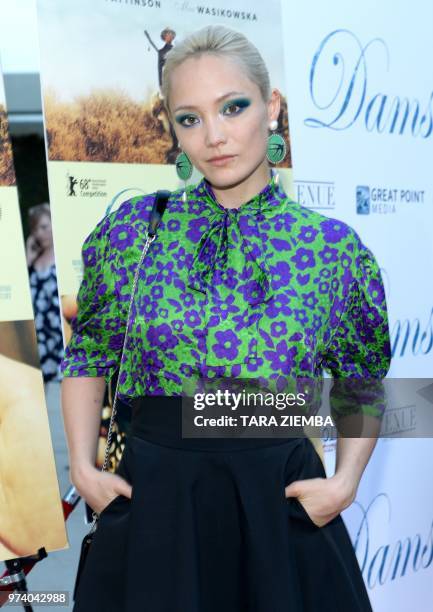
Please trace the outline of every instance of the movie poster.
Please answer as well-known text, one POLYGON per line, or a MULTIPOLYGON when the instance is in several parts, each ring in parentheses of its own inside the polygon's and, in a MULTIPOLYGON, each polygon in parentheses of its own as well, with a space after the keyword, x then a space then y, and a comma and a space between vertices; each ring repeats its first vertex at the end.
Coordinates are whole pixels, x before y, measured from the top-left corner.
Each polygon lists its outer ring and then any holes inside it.
MULTIPOLYGON (((292 193, 291 164, 287 103, 285 92, 280 0, 270 0, 252 8, 248 0, 238 0, 235 7, 227 0, 221 0, 216 9, 210 1, 197 3, 168 0, 112 1, 106 0, 37 0, 37 9, 41 62, 41 78, 47 154, 48 175, 59 292, 61 301, 64 343, 70 340, 70 322, 77 312, 76 296, 82 277, 81 248, 85 238, 105 214, 131 197, 161 189, 175 190, 183 186, 176 174, 174 162, 180 150, 163 105, 160 90, 162 65, 166 54, 179 40, 200 27, 222 24, 244 32, 262 54, 270 72, 271 86, 279 89, 282 95, 282 107, 277 131, 286 139, 288 154, 279 167, 280 179, 288 193, 292 193)), ((110 411, 106 397, 97 462, 102 466, 106 432, 110 411)), ((199 182, 201 176, 195 170, 189 183, 199 182)), ((117 445, 124 439, 119 433, 114 454, 119 455, 117 445)))
POLYGON ((3 81, 0 69, 0 259, 2 263, 0 274, 0 554, 0 561, 33 554, 43 547, 48 551, 66 548, 67 540, 49 427, 42 375, 40 368, 19 206, 8 127, 3 81))
MULTIPOLYGON (((283 101, 278 130, 289 144, 288 117, 284 78, 283 45, 280 1, 274 0, 251 7, 247 0, 237 0, 235 9, 231 1, 221 0, 216 8, 209 2, 193 3, 188 1, 160 0, 138 2, 94 0, 90 3, 85 0, 37 0, 41 57, 41 75, 47 148, 49 182, 59 287, 63 308, 63 316, 67 319, 74 315, 75 297, 81 278, 81 246, 85 238, 108 209, 131 197, 159 189, 177 189, 183 185, 177 177, 174 162, 180 150, 164 109, 160 92, 161 72, 165 54, 185 35, 205 25, 222 24, 244 32, 260 50, 270 71, 271 85, 281 90, 283 101)), ((291 193, 291 158, 289 145, 287 154, 279 173, 286 188, 291 193)), ((197 182, 201 177, 195 172, 189 182, 197 182)), ((65 324, 65 342, 69 332, 65 324)))

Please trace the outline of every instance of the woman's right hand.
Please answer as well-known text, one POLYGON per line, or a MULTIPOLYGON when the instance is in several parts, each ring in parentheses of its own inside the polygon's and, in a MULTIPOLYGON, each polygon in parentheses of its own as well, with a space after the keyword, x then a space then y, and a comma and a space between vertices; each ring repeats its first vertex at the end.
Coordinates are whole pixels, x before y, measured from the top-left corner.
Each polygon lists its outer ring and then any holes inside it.
POLYGON ((37 240, 33 234, 29 234, 29 235, 26 241, 26 253, 27 265, 30 266, 42 252, 42 250, 37 240))
POLYGON ((80 495, 84 498, 87 503, 96 513, 100 514, 116 496, 122 495, 130 499, 132 494, 132 485, 119 475, 109 472, 103 472, 93 466, 89 466, 84 469, 81 469, 78 474, 71 473, 71 480, 80 495))

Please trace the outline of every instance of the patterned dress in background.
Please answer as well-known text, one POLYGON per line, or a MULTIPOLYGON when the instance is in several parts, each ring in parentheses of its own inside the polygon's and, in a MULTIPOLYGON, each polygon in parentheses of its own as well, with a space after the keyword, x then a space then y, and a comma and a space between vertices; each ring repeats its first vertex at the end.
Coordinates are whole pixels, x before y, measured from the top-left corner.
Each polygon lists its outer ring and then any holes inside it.
POLYGON ((33 264, 29 267, 29 274, 39 354, 44 383, 54 380, 60 380, 59 366, 63 356, 63 347, 60 312, 58 293, 56 271, 54 264, 43 270, 36 270, 33 264))

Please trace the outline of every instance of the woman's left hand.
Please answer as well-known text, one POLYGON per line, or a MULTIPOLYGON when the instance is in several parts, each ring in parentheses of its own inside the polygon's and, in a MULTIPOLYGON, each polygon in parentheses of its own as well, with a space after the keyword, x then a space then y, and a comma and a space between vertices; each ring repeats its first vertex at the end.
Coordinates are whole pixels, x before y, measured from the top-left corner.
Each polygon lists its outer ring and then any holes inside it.
POLYGON ((297 497, 312 521, 319 527, 323 527, 353 502, 356 493, 356 489, 351 482, 343 481, 337 474, 328 478, 321 478, 321 477, 295 481, 285 488, 285 492, 286 498, 293 497, 297 497))

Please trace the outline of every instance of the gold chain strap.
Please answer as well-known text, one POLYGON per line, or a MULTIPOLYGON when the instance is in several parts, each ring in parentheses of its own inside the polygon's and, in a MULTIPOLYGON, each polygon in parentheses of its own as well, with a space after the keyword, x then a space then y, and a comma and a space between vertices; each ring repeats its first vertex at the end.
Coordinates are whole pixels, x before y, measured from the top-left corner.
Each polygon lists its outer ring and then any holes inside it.
MULTIPOLYGON (((126 327, 123 342, 120 360, 119 364, 121 365, 128 336, 129 326, 129 320, 133 301, 135 294, 139 273, 144 259, 152 242, 156 239, 156 234, 150 235, 149 233, 142 251, 140 259, 135 272, 131 294, 128 309, 126 327)), ((107 470, 109 461, 111 442, 113 431, 114 422, 117 410, 117 403, 119 383, 120 373, 120 367, 117 379, 114 397, 112 405, 112 409, 107 437, 105 451, 104 461, 101 470, 102 472, 107 470)), ((91 525, 90 532, 94 531, 96 528, 96 524, 99 516, 94 510, 92 513, 93 520, 91 525)))

